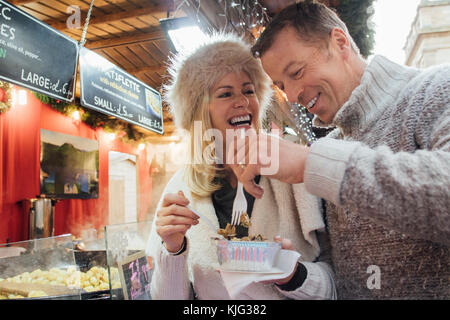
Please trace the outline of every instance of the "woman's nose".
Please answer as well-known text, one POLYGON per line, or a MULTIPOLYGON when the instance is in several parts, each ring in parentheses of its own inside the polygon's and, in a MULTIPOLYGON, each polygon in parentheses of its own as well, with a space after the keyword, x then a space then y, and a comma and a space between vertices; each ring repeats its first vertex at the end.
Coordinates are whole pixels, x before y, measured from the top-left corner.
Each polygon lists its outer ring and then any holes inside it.
POLYGON ((234 106, 235 108, 246 107, 248 106, 249 102, 248 98, 243 94, 239 94, 236 99, 234 106))

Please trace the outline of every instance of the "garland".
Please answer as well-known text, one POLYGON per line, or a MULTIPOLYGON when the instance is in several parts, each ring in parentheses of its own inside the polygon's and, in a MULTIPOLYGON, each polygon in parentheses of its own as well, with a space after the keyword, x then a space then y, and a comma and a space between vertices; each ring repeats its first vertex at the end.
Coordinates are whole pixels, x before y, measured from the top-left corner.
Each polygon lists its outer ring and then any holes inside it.
POLYGON ((52 108, 69 117, 77 110, 80 114, 80 120, 92 128, 103 128, 104 131, 110 133, 116 133, 116 136, 125 143, 135 145, 144 142, 145 136, 143 133, 139 132, 129 123, 120 119, 112 118, 112 117, 93 110, 88 110, 76 105, 77 104, 70 103, 49 97, 43 94, 32 92, 42 103, 50 105, 52 108))
POLYGON ((306 145, 310 146, 316 139, 316 137, 312 127, 312 122, 311 118, 312 114, 308 112, 306 108, 297 103, 293 103, 291 106, 290 111, 294 118, 295 124, 295 128, 292 128, 306 145))
POLYGON ((8 111, 10 108, 12 104, 12 88, 10 84, 10 83, 4 81, 0 81, 0 90, 3 90, 6 97, 6 98, 7 99, 3 98, 4 101, 0 101, 0 114, 8 111))

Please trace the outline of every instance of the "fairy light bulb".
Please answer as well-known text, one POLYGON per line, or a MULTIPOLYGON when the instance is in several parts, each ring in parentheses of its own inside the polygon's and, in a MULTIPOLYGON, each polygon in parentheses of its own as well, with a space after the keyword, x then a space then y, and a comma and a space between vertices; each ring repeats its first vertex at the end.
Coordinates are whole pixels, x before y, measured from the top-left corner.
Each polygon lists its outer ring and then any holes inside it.
POLYGON ((116 139, 116 133, 107 133, 107 139, 110 141, 112 141, 116 139))
POLYGON ((19 90, 18 93, 18 104, 21 105, 26 105, 27 103, 27 92, 24 90, 19 90))
POLYGON ((71 115, 74 120, 79 121, 81 117, 80 114, 81 113, 77 110, 73 112, 72 115, 71 115))

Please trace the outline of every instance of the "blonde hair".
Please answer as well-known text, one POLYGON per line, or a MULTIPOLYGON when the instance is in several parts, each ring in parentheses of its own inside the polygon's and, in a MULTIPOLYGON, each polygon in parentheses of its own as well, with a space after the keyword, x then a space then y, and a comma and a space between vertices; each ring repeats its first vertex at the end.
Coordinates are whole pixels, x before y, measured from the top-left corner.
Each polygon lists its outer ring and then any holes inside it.
MULTIPOLYGON (((190 129, 190 143, 189 147, 190 161, 187 167, 185 180, 193 195, 199 197, 207 196, 220 188, 220 184, 214 183, 214 178, 220 175, 221 170, 219 168, 216 164, 211 164, 208 160, 204 158, 204 151, 208 146, 207 141, 203 139, 205 133, 212 125, 208 107, 209 101, 207 94, 205 94, 201 102, 199 107, 197 107, 194 113, 190 129), (195 121, 201 121, 202 129, 200 136, 195 131, 195 121)), ((212 158, 215 155, 211 154, 212 158)))

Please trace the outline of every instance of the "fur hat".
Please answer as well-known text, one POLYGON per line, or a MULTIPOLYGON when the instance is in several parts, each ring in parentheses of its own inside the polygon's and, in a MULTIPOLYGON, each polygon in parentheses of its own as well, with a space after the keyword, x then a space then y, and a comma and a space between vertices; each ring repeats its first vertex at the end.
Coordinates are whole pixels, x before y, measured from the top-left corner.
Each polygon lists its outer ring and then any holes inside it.
POLYGON ((170 110, 174 117, 175 125, 179 128, 190 130, 191 125, 195 111, 201 104, 204 96, 209 94, 210 89, 228 73, 242 71, 246 72, 255 86, 255 92, 260 104, 260 121, 270 103, 272 95, 271 82, 263 70, 259 60, 253 57, 250 50, 251 46, 242 38, 230 33, 222 33, 209 36, 198 48, 186 53, 180 53, 171 58, 168 70, 171 79, 163 87, 163 98, 169 106, 170 110))

